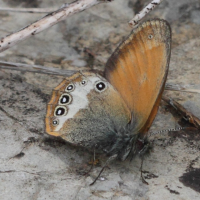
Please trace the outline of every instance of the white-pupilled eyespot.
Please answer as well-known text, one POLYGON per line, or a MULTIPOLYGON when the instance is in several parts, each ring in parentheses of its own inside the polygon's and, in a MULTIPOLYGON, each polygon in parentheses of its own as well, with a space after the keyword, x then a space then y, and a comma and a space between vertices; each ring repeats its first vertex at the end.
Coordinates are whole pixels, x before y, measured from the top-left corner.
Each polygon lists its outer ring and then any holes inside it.
POLYGON ((81 86, 85 86, 87 84, 87 80, 83 79, 80 83, 81 86))
POLYGON ((98 92, 102 92, 106 90, 107 86, 107 84, 106 83, 102 81, 99 81, 95 83, 95 90, 98 92))
POLYGON ((59 99, 59 104, 62 105, 67 105, 71 103, 72 102, 72 98, 71 95, 67 94, 69 93, 64 93, 64 95, 63 93, 59 99))
POLYGON ((63 116, 67 114, 67 108, 63 106, 58 106, 55 108, 54 115, 54 116, 58 116, 59 118, 59 116, 63 116))
POLYGON ((65 91, 70 92, 74 91, 75 87, 73 83, 71 83, 66 87, 65 91))
POLYGON ((53 119, 52 122, 53 126, 55 126, 59 125, 59 120, 57 119, 53 119))
POLYGON ((149 40, 153 39, 153 35, 149 34, 151 35, 148 35, 148 39, 151 39, 149 40))

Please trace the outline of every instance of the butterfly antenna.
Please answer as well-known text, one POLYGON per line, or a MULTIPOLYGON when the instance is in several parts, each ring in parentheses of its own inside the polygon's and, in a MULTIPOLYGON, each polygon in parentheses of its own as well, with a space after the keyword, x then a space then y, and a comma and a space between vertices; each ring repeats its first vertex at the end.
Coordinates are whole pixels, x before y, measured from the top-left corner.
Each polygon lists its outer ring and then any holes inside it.
POLYGON ((177 128, 173 128, 161 130, 157 132, 150 132, 148 136, 149 137, 151 137, 153 135, 161 134, 165 132, 174 131, 179 131, 185 129, 185 127, 179 127, 177 128))

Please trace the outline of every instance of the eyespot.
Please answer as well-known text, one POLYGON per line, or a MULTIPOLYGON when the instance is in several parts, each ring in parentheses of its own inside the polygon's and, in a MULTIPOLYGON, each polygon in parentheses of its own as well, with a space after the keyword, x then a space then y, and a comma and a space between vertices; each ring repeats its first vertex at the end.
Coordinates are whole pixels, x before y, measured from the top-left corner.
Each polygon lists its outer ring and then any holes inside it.
POLYGON ((153 35, 149 34, 151 35, 148 35, 148 39, 151 39, 149 40, 153 39, 153 35))
POLYGON ((74 84, 70 83, 72 84, 70 84, 66 87, 65 91, 70 92, 74 91, 75 87, 74 84))
POLYGON ((53 119, 52 123, 54 127, 55 126, 59 125, 59 120, 57 119, 53 119))
POLYGON ((85 86, 87 84, 87 80, 83 79, 80 83, 81 86, 85 86))
POLYGON ((54 112, 54 116, 62 116, 67 114, 67 110, 66 107, 62 106, 57 106, 54 112))
POLYGON ((107 89, 107 84, 101 81, 98 81, 95 85, 95 89, 97 92, 101 92, 105 91, 106 87, 107 89))
POLYGON ((70 104, 72 100, 72 99, 71 95, 67 94, 68 93, 64 93, 64 95, 63 93, 59 99, 59 104, 66 105, 70 104))

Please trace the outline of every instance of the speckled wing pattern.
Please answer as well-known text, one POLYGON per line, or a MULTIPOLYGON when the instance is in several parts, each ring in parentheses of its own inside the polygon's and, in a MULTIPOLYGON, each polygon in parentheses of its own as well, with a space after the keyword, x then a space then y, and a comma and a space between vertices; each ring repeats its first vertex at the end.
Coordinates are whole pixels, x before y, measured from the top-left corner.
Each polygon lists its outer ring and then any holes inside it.
POLYGON ((129 37, 119 46, 107 62, 104 73, 104 77, 117 89, 129 108, 132 114, 132 120, 134 124, 133 130, 133 134, 139 133, 144 134, 147 132, 156 115, 167 76, 170 57, 171 32, 170 27, 166 21, 159 19, 154 19, 142 23, 138 28, 133 30, 129 37))

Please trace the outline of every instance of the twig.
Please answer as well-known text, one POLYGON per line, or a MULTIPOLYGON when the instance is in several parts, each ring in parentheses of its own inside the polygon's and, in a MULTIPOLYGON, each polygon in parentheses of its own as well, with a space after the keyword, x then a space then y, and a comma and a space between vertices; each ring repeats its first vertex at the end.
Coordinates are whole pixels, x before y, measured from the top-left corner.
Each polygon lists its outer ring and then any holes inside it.
MULTIPOLYGON (((3 61, 0 60, 0 69, 5 69, 21 71, 27 72, 31 72, 38 73, 55 75, 64 76, 70 76, 74 73, 78 71, 79 70, 64 70, 55 68, 47 67, 39 65, 32 65, 20 63, 16 63, 3 61)), ((183 92, 198 93, 200 93, 200 90, 196 89, 185 88, 185 87, 177 85, 166 84, 165 89, 166 90, 183 92)), ((95 56, 95 59, 102 63, 103 64, 105 64, 105 62, 103 61, 91 51, 86 52, 92 56, 95 56)), ((90 69, 85 67, 85 68, 83 69, 88 70, 90 69)))
POLYGON ((132 27, 135 27, 139 22, 142 18, 143 18, 151 11, 157 6, 161 3, 162 0, 154 0, 150 3, 142 10, 136 15, 135 16, 132 20, 129 21, 129 25, 132 27))
POLYGON ((83 51, 84 52, 88 54, 90 56, 94 58, 96 56, 94 52, 92 52, 89 48, 85 47, 83 51))
POLYGON ((15 121, 15 122, 19 122, 21 124, 19 120, 19 119, 16 118, 10 114, 0 106, 0 111, 1 111, 7 115, 7 117, 8 117, 15 121))
POLYGON ((170 90, 182 92, 196 93, 199 93, 200 95, 200 90, 196 89, 185 88, 179 89, 173 89, 165 88, 165 90, 170 90))
POLYGON ((35 173, 22 170, 23 171, 12 170, 8 170, 6 171, 0 171, 0 173, 21 173, 22 172, 30 174, 39 176, 39 174, 40 172, 35 173))
POLYGON ((70 4, 66 4, 61 8, 54 12, 47 14, 46 16, 32 24, 27 26, 19 31, 5 37, 0 40, 0 52, 1 52, 13 46, 23 40, 44 30, 67 18, 67 17, 72 15, 78 12, 80 12, 97 4, 107 2, 112 0, 80 0, 70 4))
POLYGON ((16 12, 31 13, 47 13, 52 12, 56 10, 55 8, 0 8, 0 11, 16 12))
POLYGON ((179 103, 172 99, 170 99, 167 97, 163 96, 162 99, 167 103, 176 109, 182 116, 182 117, 190 123, 194 125, 197 129, 200 129, 200 119, 187 110, 181 105, 179 103))
POLYGON ((65 76, 69 76, 78 71, 75 70, 64 70, 48 67, 46 67, 38 65, 31 65, 19 63, 14 63, 10 62, 0 61, 0 68, 14 70, 29 72, 41 73, 46 74, 58 75, 65 76))
POLYGON ((184 92, 195 93, 199 93, 200 95, 200 90, 198 89, 196 89, 186 88, 186 86, 182 86, 175 84, 166 84, 165 86, 165 90, 176 91, 184 92))
MULTIPOLYGON (((1 39, 0 42, 0 52, 1 52, 13 46, 19 42, 48 28, 52 26, 60 21, 65 19, 69 16, 76 13, 95 5, 101 3, 110 1, 114 1, 112 0, 80 0, 70 4, 65 4, 58 10, 54 12, 50 13, 41 19, 19 31, 9 35, 6 37, 1 39)), ((14 70, 25 71, 39 73, 56 75, 67 76, 71 75, 77 71, 67 70, 63 70, 47 67, 36 65, 30 65, 18 63, 14 63, 2 61, 0 61, 0 68, 14 70)), ((157 5, 162 1, 155 1, 155 0, 153 1, 137 15, 134 17, 139 16, 143 13, 142 17, 144 17, 150 10, 148 10, 148 6, 151 5, 151 10, 157 5), (145 9, 149 11, 147 13, 144 12, 145 9)), ((96 55, 90 52, 89 51, 90 55, 94 56, 96 55)))

